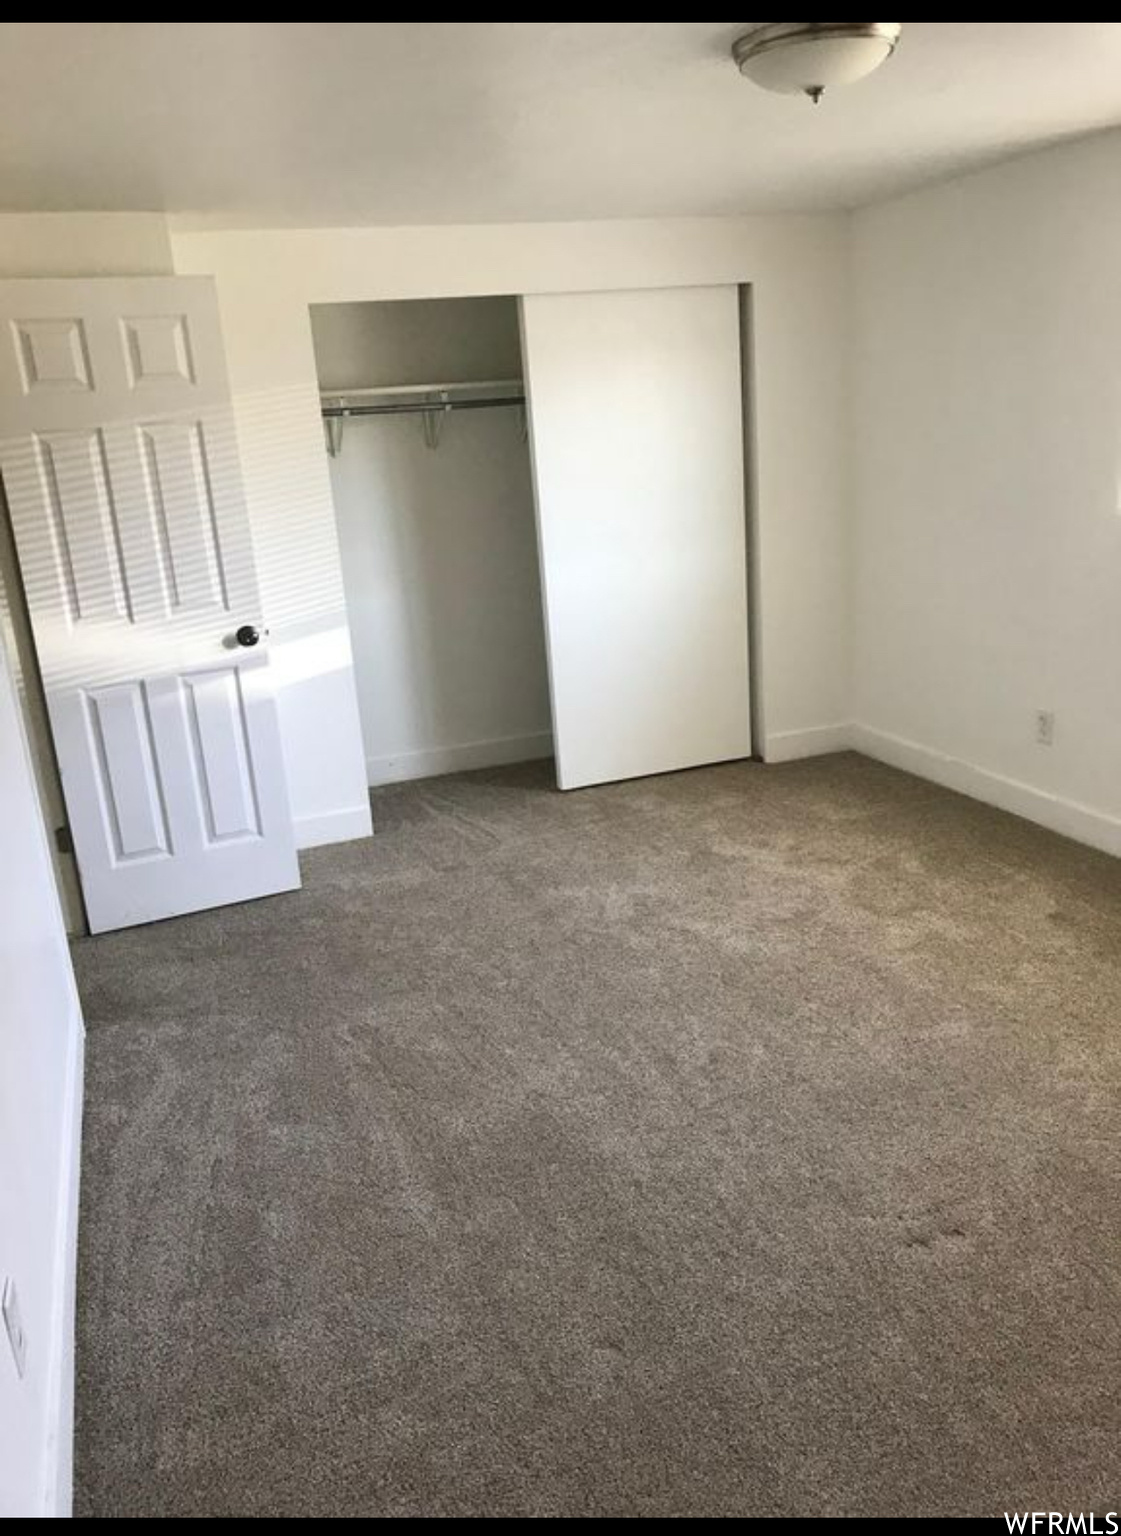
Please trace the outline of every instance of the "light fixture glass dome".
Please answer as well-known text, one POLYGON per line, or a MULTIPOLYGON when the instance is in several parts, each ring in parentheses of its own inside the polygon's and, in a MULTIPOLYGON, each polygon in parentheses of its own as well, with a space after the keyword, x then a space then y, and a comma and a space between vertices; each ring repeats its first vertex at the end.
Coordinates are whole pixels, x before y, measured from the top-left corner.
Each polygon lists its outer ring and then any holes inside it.
POLYGON ((733 46, 733 56, 742 73, 765 89, 781 93, 804 93, 817 101, 825 89, 852 83, 873 72, 891 56, 900 36, 902 23, 803 22, 766 24, 743 35, 733 46))

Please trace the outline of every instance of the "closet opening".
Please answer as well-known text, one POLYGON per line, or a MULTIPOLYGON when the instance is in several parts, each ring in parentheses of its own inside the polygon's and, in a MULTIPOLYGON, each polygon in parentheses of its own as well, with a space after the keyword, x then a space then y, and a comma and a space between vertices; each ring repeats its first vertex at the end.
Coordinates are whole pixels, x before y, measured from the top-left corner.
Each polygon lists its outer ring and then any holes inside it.
POLYGON ((552 757, 553 737, 517 298, 484 298, 336 303, 311 306, 311 320, 353 652, 369 785, 552 757))

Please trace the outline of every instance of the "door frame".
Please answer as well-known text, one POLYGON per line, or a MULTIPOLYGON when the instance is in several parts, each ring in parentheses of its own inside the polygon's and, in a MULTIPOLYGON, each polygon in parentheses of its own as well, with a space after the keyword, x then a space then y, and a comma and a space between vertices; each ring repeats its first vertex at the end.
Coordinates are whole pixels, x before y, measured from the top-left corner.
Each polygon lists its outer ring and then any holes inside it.
POLYGON ((24 581, 3 480, 0 475, 0 621, 8 654, 8 666, 15 685, 17 701, 23 720, 38 796, 40 813, 50 852, 57 893, 68 936, 85 937, 90 931, 80 879, 70 837, 68 816, 36 645, 30 619, 24 581))

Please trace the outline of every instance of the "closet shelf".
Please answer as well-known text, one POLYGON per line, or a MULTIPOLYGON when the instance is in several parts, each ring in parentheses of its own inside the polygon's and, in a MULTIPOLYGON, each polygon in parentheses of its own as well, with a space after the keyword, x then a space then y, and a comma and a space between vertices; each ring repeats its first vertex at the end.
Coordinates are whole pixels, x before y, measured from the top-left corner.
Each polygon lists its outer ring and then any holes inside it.
POLYGON ((438 447, 441 424, 446 415, 457 410, 518 406, 525 405, 524 385, 521 379, 499 379, 320 391, 321 412, 327 431, 328 451, 335 457, 341 449, 343 424, 346 420, 385 415, 417 414, 422 416, 427 446, 438 447))

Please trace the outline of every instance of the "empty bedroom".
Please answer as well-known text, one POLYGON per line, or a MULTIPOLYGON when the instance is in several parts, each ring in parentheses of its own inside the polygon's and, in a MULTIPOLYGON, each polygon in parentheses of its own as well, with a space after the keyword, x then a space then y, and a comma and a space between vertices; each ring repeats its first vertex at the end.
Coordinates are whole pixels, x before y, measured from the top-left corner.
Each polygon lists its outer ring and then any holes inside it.
POLYGON ((1121 1514, 1121 23, 6 23, 0 24, 0 1295, 0 1515, 11 1518, 993 1518, 1012 1531, 1111 1536, 1121 1514))

